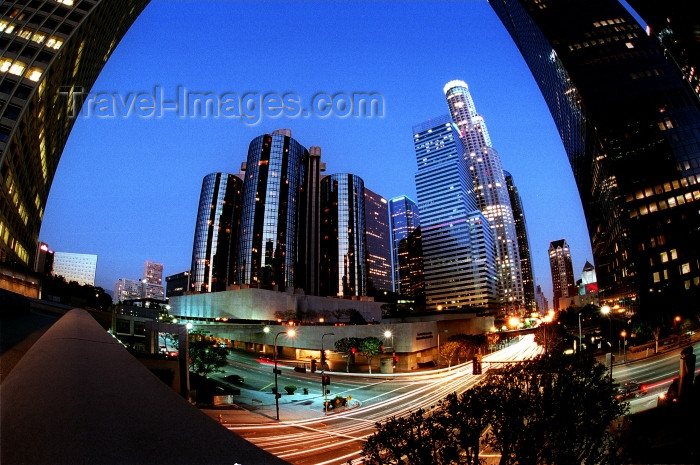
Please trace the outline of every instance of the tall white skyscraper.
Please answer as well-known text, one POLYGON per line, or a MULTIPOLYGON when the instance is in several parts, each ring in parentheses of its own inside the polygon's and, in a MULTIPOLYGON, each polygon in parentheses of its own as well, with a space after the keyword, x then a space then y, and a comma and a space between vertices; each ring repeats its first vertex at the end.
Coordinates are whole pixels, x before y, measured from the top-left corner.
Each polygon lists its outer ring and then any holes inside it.
POLYGON ((487 219, 478 208, 474 193, 474 187, 464 155, 464 148, 458 132, 448 114, 413 127, 415 153, 418 166, 416 177, 416 186, 421 223, 426 306, 430 310, 464 309, 468 307, 494 308, 498 298, 495 264, 495 250, 492 233, 487 219))
POLYGON ((82 285, 94 285, 97 261, 97 255, 91 254, 84 254, 64 252, 54 252, 53 273, 56 276, 63 276, 67 282, 75 281, 82 285))
POLYGON ((460 137, 465 147, 464 155, 471 173, 478 207, 488 220, 494 235, 500 307, 504 311, 523 311, 525 307, 525 299, 516 228, 507 186, 499 155, 493 147, 483 118, 477 113, 467 85, 464 81, 452 80, 443 87, 452 119, 458 128, 460 137))

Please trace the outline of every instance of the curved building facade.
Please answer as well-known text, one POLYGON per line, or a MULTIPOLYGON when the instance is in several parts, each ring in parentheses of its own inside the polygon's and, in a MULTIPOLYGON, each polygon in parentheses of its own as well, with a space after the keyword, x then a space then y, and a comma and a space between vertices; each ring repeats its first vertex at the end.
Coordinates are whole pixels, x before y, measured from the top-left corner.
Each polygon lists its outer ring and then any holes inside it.
POLYGON ((125 33, 147 4, 148 0, 116 0, 74 1, 39 0, 35 1, 5 1, 0 4, 0 192, 0 264, 28 269, 33 263, 42 219, 49 192, 60 157, 75 120, 74 105, 80 108, 79 94, 89 91, 109 57, 125 33))
POLYGON ((559 132, 577 184, 589 232, 602 302, 635 312, 680 312, 696 307, 700 292, 700 210, 697 203, 700 199, 700 105, 657 44, 618 1, 604 0, 575 1, 565 0, 490 0, 491 5, 514 40, 537 82, 559 132))
POLYGON ((210 292, 225 291, 227 285, 235 284, 237 252, 243 182, 235 175, 223 173, 210 173, 203 180, 195 228, 190 279, 190 290, 194 292, 210 292))
POLYGON ((239 283, 267 287, 276 286, 281 290, 295 285, 295 270, 298 266, 298 242, 303 240, 303 230, 298 223, 301 208, 300 201, 303 178, 303 162, 309 155, 307 149, 291 137, 291 131, 282 130, 256 137, 249 145, 242 199, 242 212, 239 239, 239 259, 237 273, 239 283))
POLYGON ((321 182, 321 226, 320 235, 321 241, 320 286, 321 296, 337 296, 342 297, 366 295, 367 276, 365 207, 364 182, 360 177, 350 174, 334 174, 324 178, 321 182))

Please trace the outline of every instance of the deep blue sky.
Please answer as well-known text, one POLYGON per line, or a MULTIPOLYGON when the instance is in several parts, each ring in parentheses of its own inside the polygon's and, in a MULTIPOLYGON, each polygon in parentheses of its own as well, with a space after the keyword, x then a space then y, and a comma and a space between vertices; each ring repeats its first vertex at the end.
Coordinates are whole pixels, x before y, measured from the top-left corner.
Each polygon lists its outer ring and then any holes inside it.
POLYGON ((366 187, 388 198, 405 194, 416 200, 414 177, 416 165, 412 143, 412 125, 448 112, 442 89, 447 80, 460 79, 468 83, 478 112, 483 115, 505 169, 511 172, 524 202, 536 279, 551 302, 551 280, 547 251, 550 241, 565 238, 570 245, 577 280, 586 260, 593 261, 580 202, 568 161, 552 119, 531 74, 501 23, 485 1, 385 3, 207 2, 151 2, 115 50, 91 92, 119 93, 125 100, 129 93, 153 92, 160 85, 167 99, 174 100, 180 85, 192 92, 237 93, 295 92, 306 102, 319 92, 378 92, 385 98, 384 118, 295 117, 264 118, 255 126, 230 118, 179 118, 174 111, 165 111, 163 118, 121 117, 111 118, 79 117, 63 154, 50 195, 40 238, 54 250, 98 254, 96 284, 110 290, 118 278, 140 278, 145 260, 163 262, 165 276, 189 269, 194 229, 202 177, 216 171, 235 173, 246 158, 248 143, 256 136, 280 128, 291 128, 293 137, 305 146, 320 145, 328 173, 351 172, 363 178, 366 187))

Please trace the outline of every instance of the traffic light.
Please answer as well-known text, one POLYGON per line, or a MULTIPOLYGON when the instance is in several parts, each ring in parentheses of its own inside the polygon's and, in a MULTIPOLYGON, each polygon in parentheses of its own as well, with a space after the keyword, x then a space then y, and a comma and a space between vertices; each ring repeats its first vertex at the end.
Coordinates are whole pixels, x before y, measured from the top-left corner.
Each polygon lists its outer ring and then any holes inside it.
POLYGON ((328 375, 323 375, 322 378, 322 386, 325 386, 330 385, 330 376, 328 375))
POLYGON ((472 360, 473 374, 482 374, 481 360, 477 357, 475 355, 472 360))
POLYGON ((398 355, 394 355, 393 359, 394 365, 398 364, 399 360, 399 356, 398 355))
POLYGON ((354 354, 356 353, 356 348, 354 347, 351 348, 351 353, 354 354))
POLYGON ((323 351, 321 351, 321 361, 322 367, 326 360, 326 355, 325 350, 323 351))

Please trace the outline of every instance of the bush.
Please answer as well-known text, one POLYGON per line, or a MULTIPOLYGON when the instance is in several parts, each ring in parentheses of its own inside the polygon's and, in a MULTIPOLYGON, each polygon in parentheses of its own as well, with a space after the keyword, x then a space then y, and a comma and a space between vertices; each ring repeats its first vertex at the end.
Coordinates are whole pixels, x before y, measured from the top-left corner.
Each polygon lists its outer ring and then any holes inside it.
POLYGON ((287 393, 292 396, 297 389, 298 388, 294 385, 288 385, 283 388, 287 391, 287 393))

